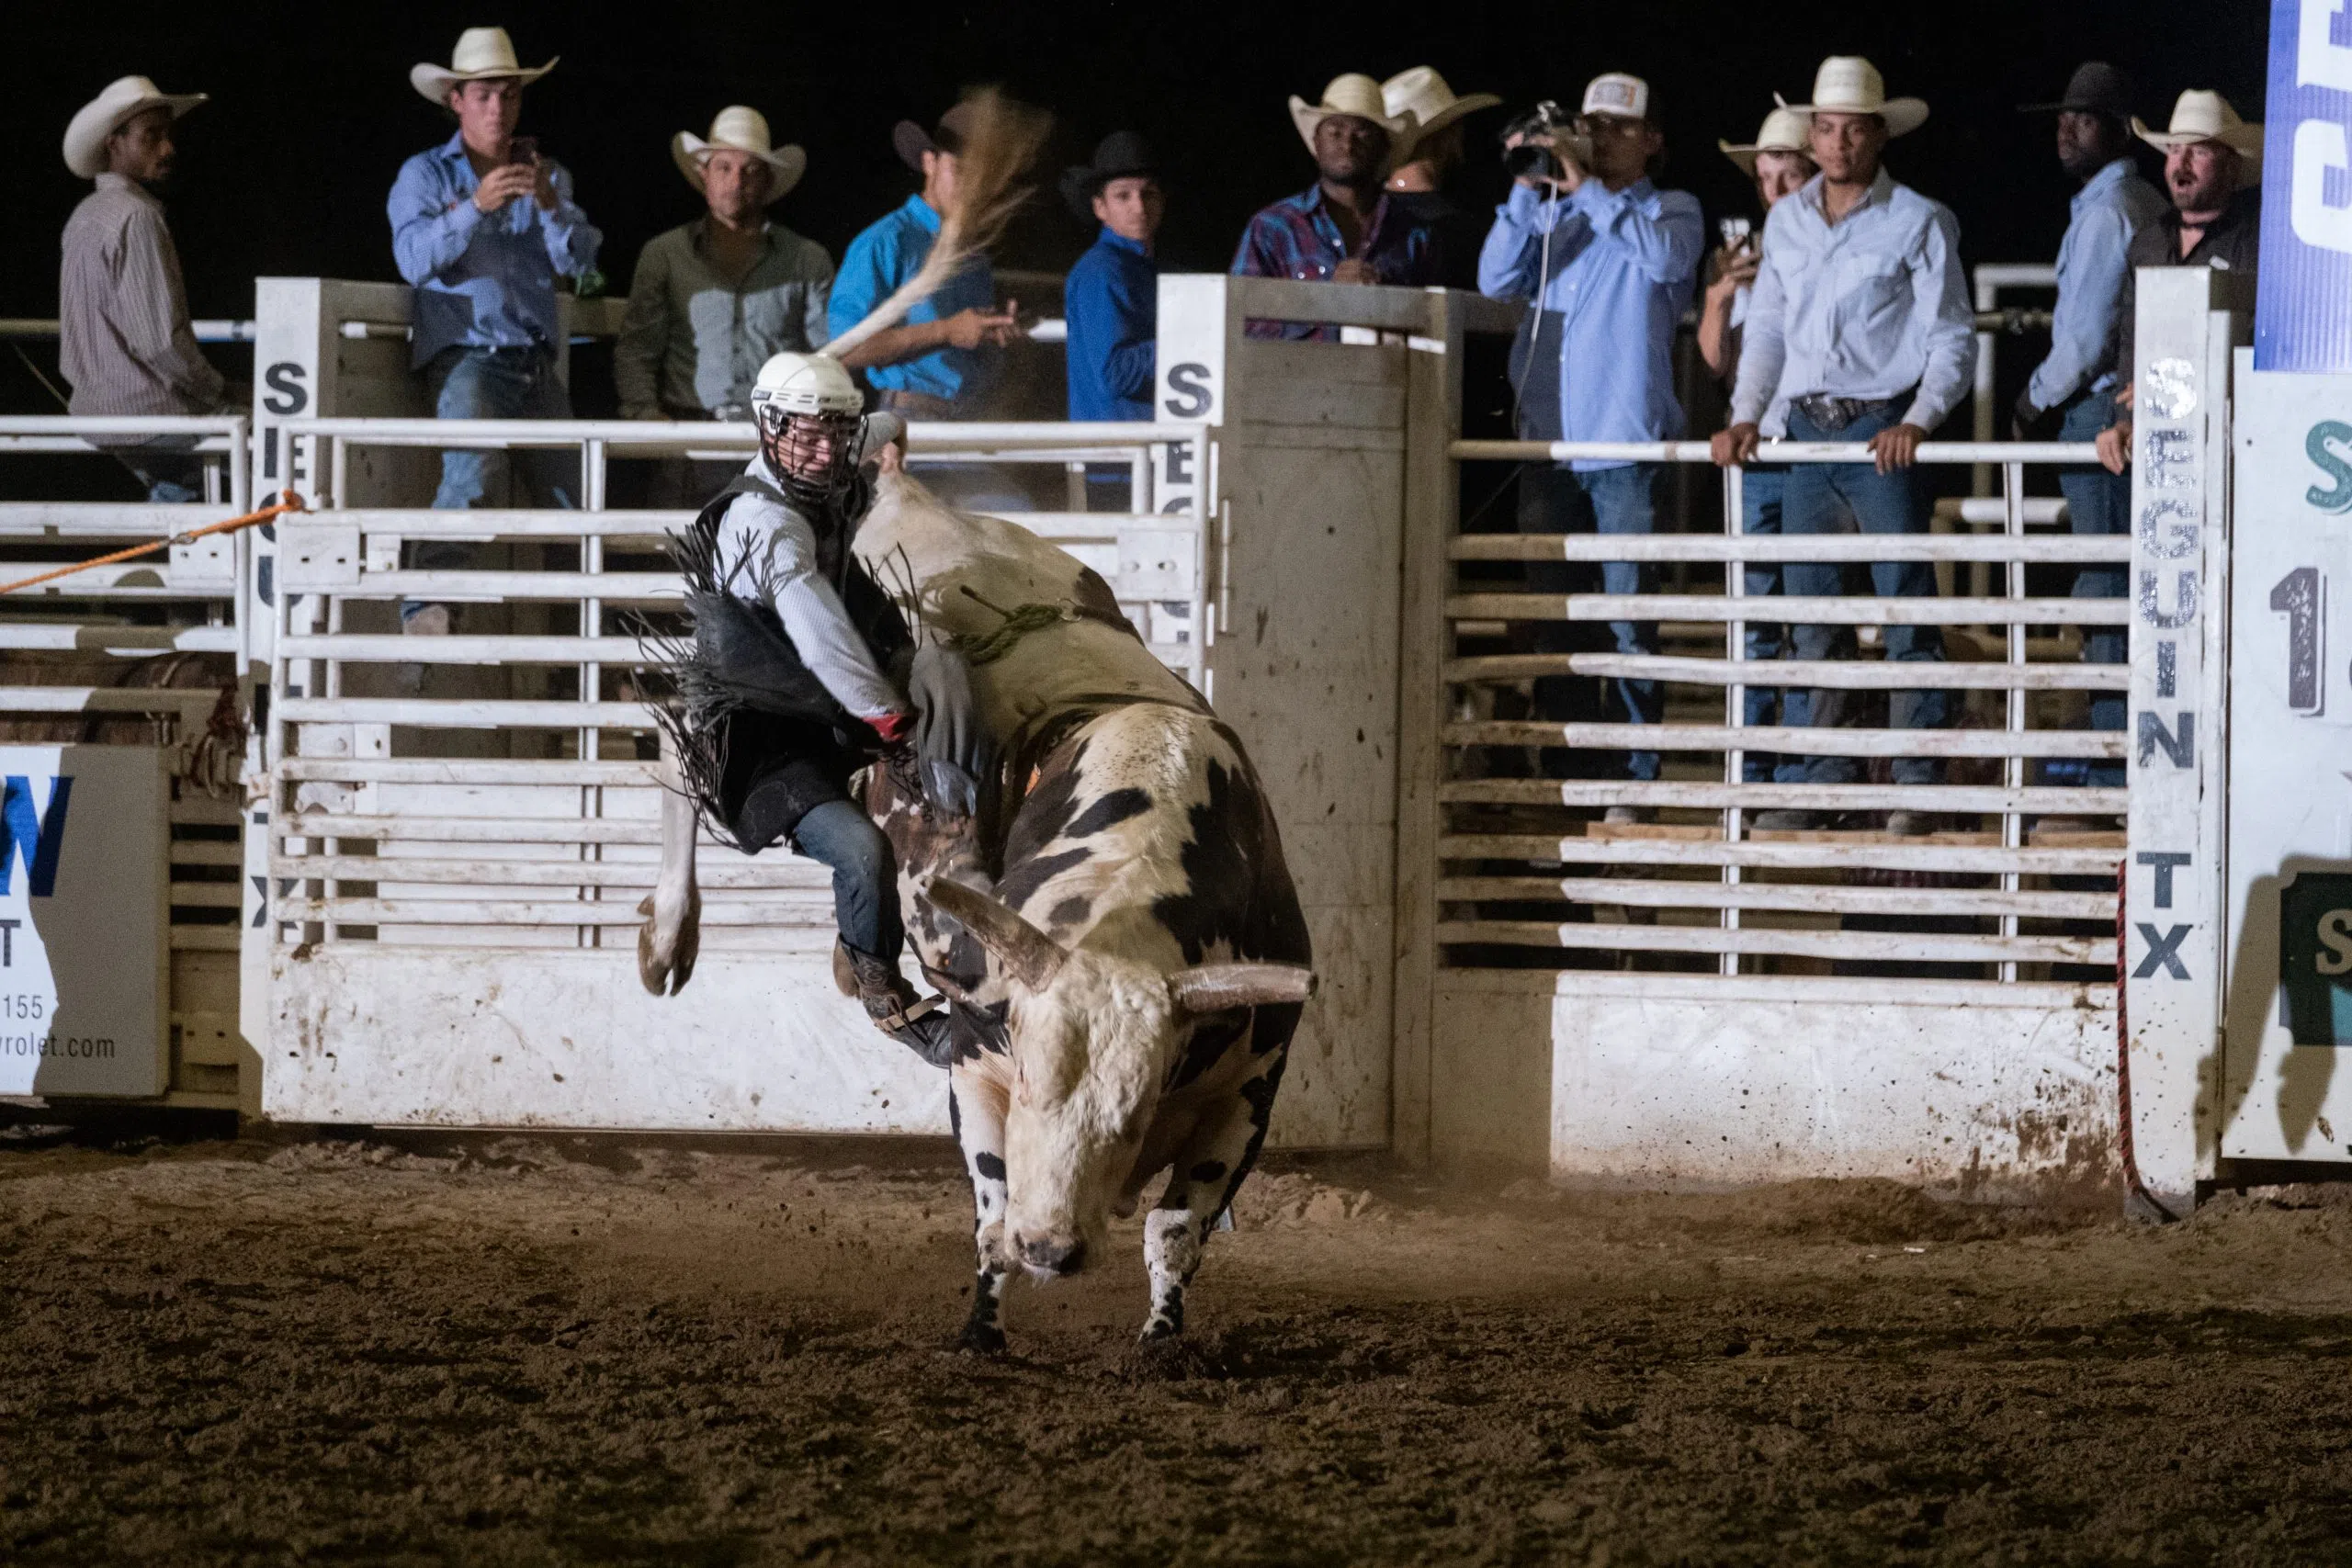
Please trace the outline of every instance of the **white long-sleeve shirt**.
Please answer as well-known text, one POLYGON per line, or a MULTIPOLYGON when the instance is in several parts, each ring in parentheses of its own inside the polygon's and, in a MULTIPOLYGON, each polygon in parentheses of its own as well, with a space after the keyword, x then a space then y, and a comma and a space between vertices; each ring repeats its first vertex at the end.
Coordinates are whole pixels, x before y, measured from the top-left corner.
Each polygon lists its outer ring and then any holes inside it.
POLYGON ((1960 260, 1958 224, 1949 209, 1899 184, 1882 169, 1865 197, 1832 225, 1820 206, 1824 178, 1817 175, 1794 195, 1775 204, 1769 215, 1732 403, 1732 423, 1758 423, 1766 437, 1783 436, 1791 400, 1811 395, 1883 401, 1916 390, 1902 422, 1932 433, 1969 390, 1974 358, 1973 319, 1960 260))
MULTIPOLYGON (((851 620, 833 583, 821 571, 815 526, 799 510, 755 492, 737 495, 721 519, 718 545, 718 580, 745 601, 772 606, 805 665, 850 714, 866 720, 906 709, 906 701, 878 668, 868 647, 851 620)), ((865 419, 861 456, 896 439, 905 427, 896 414, 875 414, 865 419)), ((746 473, 781 490, 779 479, 762 454, 747 465, 746 473)))

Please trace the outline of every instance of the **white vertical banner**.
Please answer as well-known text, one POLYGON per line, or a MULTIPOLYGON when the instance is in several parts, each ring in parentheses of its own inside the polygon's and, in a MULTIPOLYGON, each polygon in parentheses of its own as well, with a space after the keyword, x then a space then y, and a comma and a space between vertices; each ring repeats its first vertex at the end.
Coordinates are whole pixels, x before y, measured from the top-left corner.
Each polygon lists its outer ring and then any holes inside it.
POLYGON ((165 1089, 168 840, 166 791, 162 752, 153 746, 0 746, 0 1094, 155 1096, 165 1089))
POLYGON ((2227 472, 2229 317, 2212 314, 2214 283, 2208 268, 2143 269, 2138 274, 2133 456, 2128 846, 2121 954, 2128 1033, 2122 1067, 2129 1119, 2123 1133, 2143 1193, 2177 1216, 2193 1205, 2197 1181, 2212 1174, 2211 1087, 2218 1078, 2222 943, 2221 804, 2227 773, 2222 747, 2222 589, 2229 566, 2222 487, 2227 472))
POLYGON ((2352 1085, 2336 1068, 2345 1047, 2352 1047, 2352 375, 2253 373, 2251 354, 2242 357, 2236 403, 2229 739, 2233 777, 2242 782, 2229 804, 2228 871, 2230 920, 2221 1154, 2224 1158, 2342 1162, 2352 1157, 2352 1085))
MULTIPOLYGON (((1228 349, 1227 277, 1217 274, 1168 274, 1159 279, 1154 406, 1156 419, 1220 425, 1225 421, 1228 349)), ((1208 458, 1188 446, 1173 444, 1159 448, 1154 478, 1157 510, 1164 514, 1188 513, 1211 479, 1202 469, 1208 458)), ((1214 511, 1214 496, 1208 498, 1208 509, 1214 511)))

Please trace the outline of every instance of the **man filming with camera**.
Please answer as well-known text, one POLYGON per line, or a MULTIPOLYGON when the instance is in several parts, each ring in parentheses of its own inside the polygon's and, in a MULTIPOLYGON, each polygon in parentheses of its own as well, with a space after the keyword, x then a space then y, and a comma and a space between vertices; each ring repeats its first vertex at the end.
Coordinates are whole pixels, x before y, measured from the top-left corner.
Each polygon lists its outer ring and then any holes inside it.
MULTIPOLYGON (((1519 423, 1523 438, 1645 443, 1679 435, 1684 416, 1674 393, 1670 352, 1678 321, 1690 301, 1705 240, 1701 206, 1690 193, 1659 189, 1651 178, 1664 153, 1664 136, 1650 116, 1650 86, 1640 78, 1612 72, 1589 83, 1578 117, 1568 120, 1548 103, 1506 130, 1505 162, 1516 181, 1483 245, 1477 281, 1487 297, 1539 301, 1524 346, 1519 423)), ((1577 459, 1523 475, 1519 527, 1526 533, 1651 534, 1662 464, 1577 459)), ((1627 720, 1636 725, 1661 722, 1664 704, 1657 681, 1622 679, 1610 683, 1627 720)), ((1573 717, 1573 678, 1551 675, 1536 682, 1535 711, 1544 720, 1573 717)), ((1601 568, 1604 591, 1619 594, 1649 592, 1651 568, 1612 561, 1601 568)), ((1643 655, 1656 650, 1657 625, 1627 620, 1610 624, 1618 652, 1643 655)), ((1566 563, 1532 564, 1530 585, 1544 593, 1570 591, 1566 563)), ((1535 651, 1573 651, 1574 627, 1554 621, 1535 629, 1535 651)), ((1628 755, 1628 776, 1645 781, 1658 777, 1658 754, 1636 750, 1628 755)), ((1640 820, 1645 812, 1620 805, 1607 814, 1612 823, 1640 820)))

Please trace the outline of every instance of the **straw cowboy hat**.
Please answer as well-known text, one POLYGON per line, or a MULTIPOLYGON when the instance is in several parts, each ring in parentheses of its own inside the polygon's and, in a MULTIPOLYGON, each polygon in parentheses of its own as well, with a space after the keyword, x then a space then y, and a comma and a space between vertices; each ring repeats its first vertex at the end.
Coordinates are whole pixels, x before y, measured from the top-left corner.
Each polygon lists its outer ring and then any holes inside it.
POLYGON ((1918 128, 1929 116, 1928 105, 1916 97, 1886 98, 1881 72, 1862 57, 1828 57, 1819 67, 1814 84, 1812 103, 1785 106, 1802 113, 1839 113, 1877 116, 1884 122, 1889 136, 1900 136, 1918 128))
POLYGON ((449 67, 422 62, 412 68, 410 81, 422 96, 437 105, 445 104, 450 88, 465 82, 512 77, 527 85, 548 73, 558 62, 558 56, 534 70, 521 67, 510 38, 502 27, 465 28, 454 48, 449 67))
POLYGON ((129 119, 155 107, 168 108, 174 120, 209 99, 206 94, 169 95, 162 93, 149 77, 130 74, 110 83, 98 96, 74 114, 63 136, 63 160, 71 172, 80 178, 94 178, 107 167, 107 140, 129 119))
POLYGON ((1792 152, 1810 158, 1809 139, 1810 116, 1804 112, 1783 105, 1771 111, 1763 122, 1754 142, 1741 145, 1719 140, 1719 149, 1745 173, 1753 175, 1759 152, 1792 152))
POLYGON ((682 130, 673 136, 671 144, 673 158, 686 180, 699 192, 705 188, 703 160, 707 154, 723 151, 746 152, 767 164, 773 175, 768 202, 779 200, 799 182, 805 172, 808 158, 803 148, 796 144, 773 149, 769 124, 758 110, 735 104, 722 108, 712 120, 707 139, 682 130))
POLYGON ((2188 90, 2178 95, 2167 130, 2158 133, 2135 116, 2130 123, 2133 134, 2159 151, 2205 141, 2218 142, 2239 152, 2238 184, 2243 188, 2259 184, 2264 126, 2244 122, 2232 107, 2217 91, 2188 90))
POLYGON ((1480 93, 1457 96, 1441 74, 1432 67, 1417 65, 1379 84, 1385 112, 1391 118, 1411 117, 1416 125, 1416 141, 1432 136, 1473 112, 1500 105, 1503 101, 1497 94, 1480 93))
POLYGON ((1334 116, 1350 116, 1368 120, 1386 132, 1390 140, 1389 165, 1403 161, 1406 151, 1422 131, 1411 111, 1393 115, 1387 110, 1381 85, 1367 74, 1350 73, 1335 77, 1327 85, 1318 103, 1310 105, 1294 94, 1289 100, 1290 114, 1311 154, 1315 150, 1316 130, 1324 120, 1334 116))

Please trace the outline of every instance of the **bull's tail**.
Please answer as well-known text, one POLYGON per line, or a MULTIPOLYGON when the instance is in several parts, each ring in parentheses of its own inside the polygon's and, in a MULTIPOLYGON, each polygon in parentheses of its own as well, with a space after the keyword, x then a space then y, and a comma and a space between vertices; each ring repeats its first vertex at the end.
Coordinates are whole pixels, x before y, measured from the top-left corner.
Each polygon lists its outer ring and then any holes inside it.
POLYGON ((913 307, 934 293, 975 256, 997 241, 1012 214, 1031 194, 1031 186, 1016 183, 1040 150, 1052 123, 1049 114, 1016 102, 993 87, 978 89, 966 98, 975 112, 958 160, 956 198, 943 217, 940 232, 917 273, 859 321, 824 344, 823 353, 841 358, 877 333, 898 324, 913 307))

